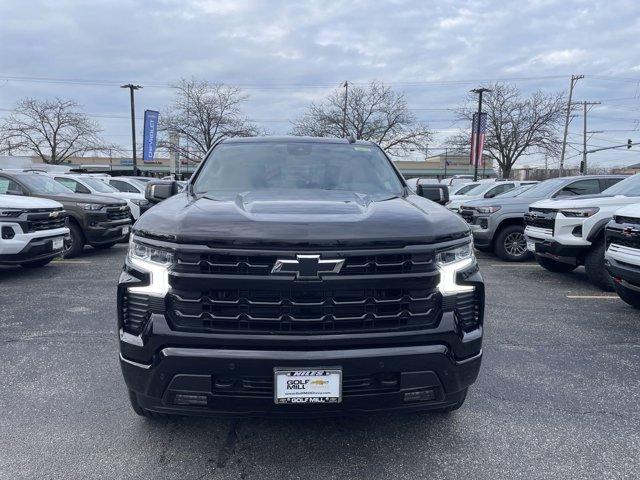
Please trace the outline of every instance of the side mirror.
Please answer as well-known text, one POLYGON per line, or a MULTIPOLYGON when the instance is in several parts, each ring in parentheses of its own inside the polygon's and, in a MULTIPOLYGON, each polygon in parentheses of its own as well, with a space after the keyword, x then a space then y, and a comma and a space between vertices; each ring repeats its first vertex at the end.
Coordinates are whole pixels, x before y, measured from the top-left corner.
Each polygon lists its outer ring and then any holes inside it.
POLYGON ((424 198, 426 198, 442 205, 448 204, 449 200, 449 191, 448 186, 441 184, 432 184, 422 185, 418 184, 416 188, 416 194, 424 198))
POLYGON ((178 193, 179 191, 179 184, 175 181, 153 181, 148 183, 147 184, 145 190, 145 198, 150 202, 156 204, 178 193))

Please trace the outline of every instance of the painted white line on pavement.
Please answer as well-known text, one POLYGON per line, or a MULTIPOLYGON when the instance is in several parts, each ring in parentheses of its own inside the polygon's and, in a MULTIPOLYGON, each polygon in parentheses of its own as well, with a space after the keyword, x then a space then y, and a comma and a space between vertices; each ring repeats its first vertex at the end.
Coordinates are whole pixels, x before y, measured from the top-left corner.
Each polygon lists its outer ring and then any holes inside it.
POLYGON ((618 296, 608 295, 566 295, 566 298, 571 299, 619 299, 619 297, 618 296))
POLYGON ((54 260, 50 263, 59 264, 90 264, 93 262, 86 260, 54 260))

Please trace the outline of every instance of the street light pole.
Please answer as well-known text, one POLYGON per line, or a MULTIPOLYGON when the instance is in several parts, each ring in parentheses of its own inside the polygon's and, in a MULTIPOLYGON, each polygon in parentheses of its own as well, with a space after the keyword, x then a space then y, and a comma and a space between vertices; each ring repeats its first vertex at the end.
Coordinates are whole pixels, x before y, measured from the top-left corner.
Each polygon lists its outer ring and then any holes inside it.
POLYGON ((138 85, 131 84, 121 85, 121 88, 126 88, 130 90, 130 97, 131 117, 132 139, 132 154, 133 176, 137 175, 137 159, 136 144, 135 121, 135 114, 134 91, 143 88, 142 86, 138 85))
POLYGON ((474 183, 478 178, 478 163, 482 156, 482 148, 480 148, 481 119, 482 110, 483 92, 491 92, 491 90, 487 88, 482 87, 471 90, 472 93, 478 94, 478 110, 477 114, 476 135, 475 134, 476 143, 474 147, 472 144, 472 148, 475 148, 474 163, 474 183))

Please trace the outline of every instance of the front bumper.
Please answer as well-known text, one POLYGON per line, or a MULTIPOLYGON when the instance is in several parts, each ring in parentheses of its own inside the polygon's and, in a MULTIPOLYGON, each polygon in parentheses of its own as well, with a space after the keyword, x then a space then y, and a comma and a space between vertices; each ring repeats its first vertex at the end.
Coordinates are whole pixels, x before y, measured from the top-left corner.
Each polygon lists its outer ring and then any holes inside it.
POLYGON ((121 355, 121 367, 127 387, 135 392, 141 407, 157 412, 199 415, 270 416, 299 416, 364 414, 387 411, 416 411, 442 408, 456 403, 464 393, 464 389, 475 381, 479 371, 482 354, 481 350, 464 359, 456 359, 447 344, 437 343, 429 345, 410 345, 399 347, 320 350, 263 350, 167 347, 159 351, 151 364, 144 364, 127 359, 121 355), (343 401, 338 404, 279 405, 274 402, 272 385, 274 367, 305 368, 313 369, 327 366, 340 367, 343 373, 343 401), (184 398, 199 398, 199 405, 185 405, 184 398))
POLYGON ((636 286, 640 286, 640 249, 632 248, 611 244, 608 249, 605 255, 605 266, 613 278, 623 280, 636 286))
POLYGON ((123 234, 123 227, 131 227, 131 223, 130 219, 126 219, 122 220, 106 222, 91 221, 88 227, 85 228, 83 232, 89 244, 102 244, 116 242, 126 237, 128 233, 123 234))
POLYGON ((19 252, 0 254, 0 264, 7 265, 17 265, 23 263, 48 259, 61 255, 64 249, 68 236, 68 229, 57 229, 57 234, 40 237, 32 238, 19 252), (53 249, 53 241, 63 238, 62 247, 53 249))

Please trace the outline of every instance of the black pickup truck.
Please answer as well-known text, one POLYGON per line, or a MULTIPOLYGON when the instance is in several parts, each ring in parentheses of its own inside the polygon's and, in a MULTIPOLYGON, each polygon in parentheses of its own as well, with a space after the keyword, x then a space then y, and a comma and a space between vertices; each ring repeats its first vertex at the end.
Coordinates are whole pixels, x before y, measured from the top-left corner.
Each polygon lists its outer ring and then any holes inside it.
POLYGON ((173 181, 147 185, 147 199, 159 203, 136 222, 117 293, 121 367, 135 413, 150 417, 161 413, 296 416, 363 414, 386 411, 455 410, 461 406, 480 369, 485 290, 473 252, 470 229, 460 217, 424 197, 433 195, 428 186, 412 191, 384 152, 374 143, 336 139, 269 137, 225 140, 210 151, 182 193, 173 181))

